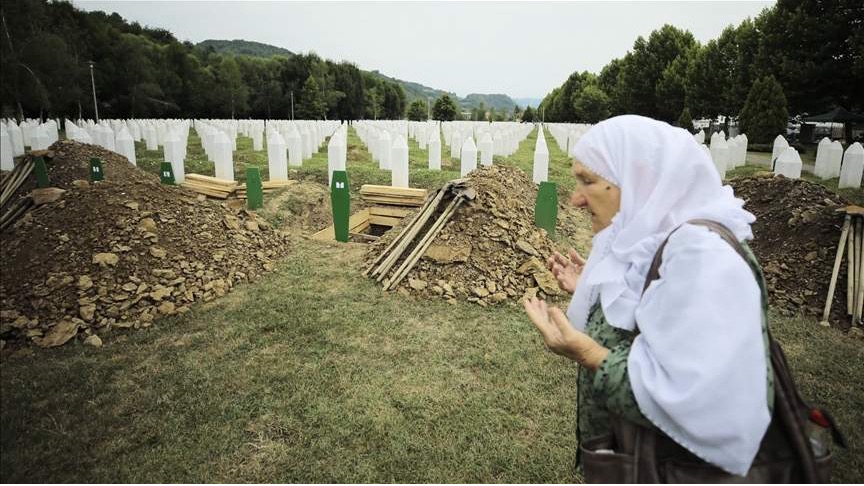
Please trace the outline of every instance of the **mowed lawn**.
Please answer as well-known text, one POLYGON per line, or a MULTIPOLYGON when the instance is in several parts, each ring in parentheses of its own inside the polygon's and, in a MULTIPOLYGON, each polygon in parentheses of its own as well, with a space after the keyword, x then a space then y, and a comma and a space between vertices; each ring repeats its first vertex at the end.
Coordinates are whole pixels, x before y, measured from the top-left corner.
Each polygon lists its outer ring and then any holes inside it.
MULTIPOLYGON (((575 365, 545 351, 541 340, 517 305, 484 308, 468 303, 451 304, 381 291, 374 281, 361 277, 365 245, 325 243, 296 239, 289 254, 273 272, 187 314, 157 322, 149 329, 108 334, 100 350, 73 343, 54 350, 31 349, 3 354, 0 375, 0 477, 7 482, 479 482, 530 483, 582 481, 575 471, 575 365)), ((818 325, 814 319, 773 317, 773 333, 783 344, 804 395, 832 410, 854 448, 838 456, 836 479, 845 482, 864 482, 864 413, 864 343, 818 325)), ((386 182, 386 178, 359 145, 348 165, 351 179, 386 182)), ((548 135, 552 176, 568 187, 567 160, 548 135)), ((507 162, 528 168, 536 131, 507 162)), ((304 165, 300 177, 326 177, 326 155, 304 165)), ((430 184, 459 170, 454 163, 440 174, 417 172, 418 181, 430 184)), ((262 165, 260 154, 243 153, 250 165, 262 165)), ((412 168, 423 163, 412 146, 412 168)), ((359 142, 351 130, 348 141, 359 142)))

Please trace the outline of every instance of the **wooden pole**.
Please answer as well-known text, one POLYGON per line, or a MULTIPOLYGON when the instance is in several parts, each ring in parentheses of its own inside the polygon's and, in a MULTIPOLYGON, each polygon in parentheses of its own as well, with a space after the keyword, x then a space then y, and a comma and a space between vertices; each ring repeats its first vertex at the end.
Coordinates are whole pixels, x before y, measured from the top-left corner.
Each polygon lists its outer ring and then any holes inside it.
POLYGON ((373 275, 378 274, 376 281, 381 282, 386 274, 410 244, 426 223, 438 207, 444 195, 445 191, 441 190, 437 195, 424 214, 422 214, 410 231, 406 235, 403 240, 395 249, 384 261, 380 266, 373 271, 373 275))
POLYGON ((836 286, 838 276, 848 236, 849 229, 851 224, 851 216, 847 214, 844 220, 840 238, 830 281, 828 293, 824 308, 822 320, 820 324, 827 327, 829 324, 828 320, 832 301, 836 286))
POLYGON ((849 232, 849 240, 847 248, 847 314, 851 316, 853 312, 855 293, 855 289, 856 271, 857 267, 855 263, 856 259, 855 250, 855 231, 853 230, 849 232))
POLYGON ((859 215, 858 220, 858 265, 857 286, 858 288, 856 301, 855 316, 853 320, 853 325, 857 325, 861 321, 862 315, 862 310, 864 310, 864 219, 859 215))
MULTIPOLYGON (((400 232, 391 242, 384 251, 382 251, 369 267, 362 273, 366 277, 389 253, 402 239, 420 218, 424 213, 435 198, 436 197, 429 197, 407 225, 404 226, 400 232)), ((446 184, 445 187, 442 191, 447 190, 446 184)))
POLYGON ((463 198, 460 196, 456 196, 433 224, 422 238, 418 242, 414 249, 406 258, 390 279, 384 283, 384 289, 388 290, 399 283, 418 257, 418 255, 422 256, 423 245, 433 237, 437 230, 455 209, 463 198))

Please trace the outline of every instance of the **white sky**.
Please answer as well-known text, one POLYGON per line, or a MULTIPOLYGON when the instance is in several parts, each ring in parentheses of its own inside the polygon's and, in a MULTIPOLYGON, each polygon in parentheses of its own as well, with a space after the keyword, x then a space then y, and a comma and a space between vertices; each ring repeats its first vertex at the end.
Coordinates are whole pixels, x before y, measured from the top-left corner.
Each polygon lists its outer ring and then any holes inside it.
POLYGON ((755 16, 774 1, 604 2, 311 2, 231 1, 109 1, 73 0, 80 9, 116 12, 129 21, 170 30, 178 39, 199 42, 206 39, 243 39, 279 46, 295 52, 314 52, 327 59, 351 61, 364 70, 376 70, 393 77, 464 95, 471 93, 503 93, 515 98, 541 98, 575 71, 586 70, 597 73, 613 58, 625 55, 639 35, 646 37, 665 22, 690 31, 702 43, 718 37, 724 28, 755 16))

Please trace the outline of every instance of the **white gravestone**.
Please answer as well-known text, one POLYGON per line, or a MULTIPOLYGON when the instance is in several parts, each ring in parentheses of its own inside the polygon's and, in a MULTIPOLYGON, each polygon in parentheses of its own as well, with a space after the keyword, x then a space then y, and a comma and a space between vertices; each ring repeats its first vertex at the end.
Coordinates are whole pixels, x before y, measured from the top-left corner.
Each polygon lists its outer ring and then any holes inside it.
POLYGON ((221 179, 234 181, 233 154, 231 148, 231 142, 227 134, 221 131, 217 131, 215 142, 215 155, 214 159, 215 171, 215 177, 221 179))
POLYGON ((394 139, 390 157, 391 179, 391 185, 394 187, 409 187, 409 174, 408 147, 405 138, 401 135, 396 135, 394 139))
POLYGON ((547 181, 548 179, 549 151, 545 139, 542 134, 542 127, 535 146, 533 166, 533 182, 536 184, 547 181))
POLYGON ((431 170, 441 170, 441 147, 440 136, 435 128, 427 141, 428 153, 428 168, 431 170))
POLYGON ((464 177, 477 168, 477 148, 472 137, 468 136, 465 140, 461 148, 461 177, 464 177))
POLYGON ((861 187, 862 183, 862 174, 864 174, 864 148, 860 143, 856 142, 847 149, 844 155, 838 184, 838 188, 853 188, 857 189, 861 187))
POLYGON ((827 179, 829 166, 828 153, 831 145, 831 141, 827 137, 823 137, 819 142, 817 146, 817 151, 813 174, 823 179, 827 179))
POLYGON ((839 141, 835 140, 829 146, 827 150, 827 163, 826 172, 827 178, 838 178, 840 174, 841 165, 844 151, 842 145, 839 141))
POLYGON ((789 148, 789 144, 782 135, 778 135, 774 140, 773 145, 771 160, 769 166, 774 163, 787 148, 789 148))
POLYGON ((11 139, 5 127, 0 130, 0 170, 7 171, 14 169, 14 160, 11 139))
POLYGON ((774 174, 777 175, 782 175, 791 179, 800 179, 802 167, 802 162, 800 156, 796 150, 791 147, 787 147, 780 156, 779 156, 775 165, 774 174))
POLYGON ((267 138, 268 165, 269 175, 269 180, 287 180, 288 176, 288 164, 285 139, 276 131, 271 131, 267 138))

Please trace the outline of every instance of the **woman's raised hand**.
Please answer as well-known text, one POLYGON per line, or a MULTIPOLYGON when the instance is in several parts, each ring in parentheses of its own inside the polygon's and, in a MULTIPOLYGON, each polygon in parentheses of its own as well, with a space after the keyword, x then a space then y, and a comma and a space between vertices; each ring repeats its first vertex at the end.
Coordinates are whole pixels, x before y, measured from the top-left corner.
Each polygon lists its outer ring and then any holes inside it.
POLYGON ((560 253, 555 251, 552 256, 548 259, 547 264, 549 269, 552 273, 561 289, 572 294, 574 292, 583 268, 586 261, 574 250, 572 249, 568 252, 569 258, 565 257, 560 253))
POLYGON ((575 361, 591 369, 597 369, 602 363, 608 353, 607 349, 595 341, 589 336, 573 328, 569 321, 562 311, 556 307, 548 307, 546 302, 535 297, 524 301, 525 310, 530 320, 540 332, 548 349, 555 353, 575 361))

